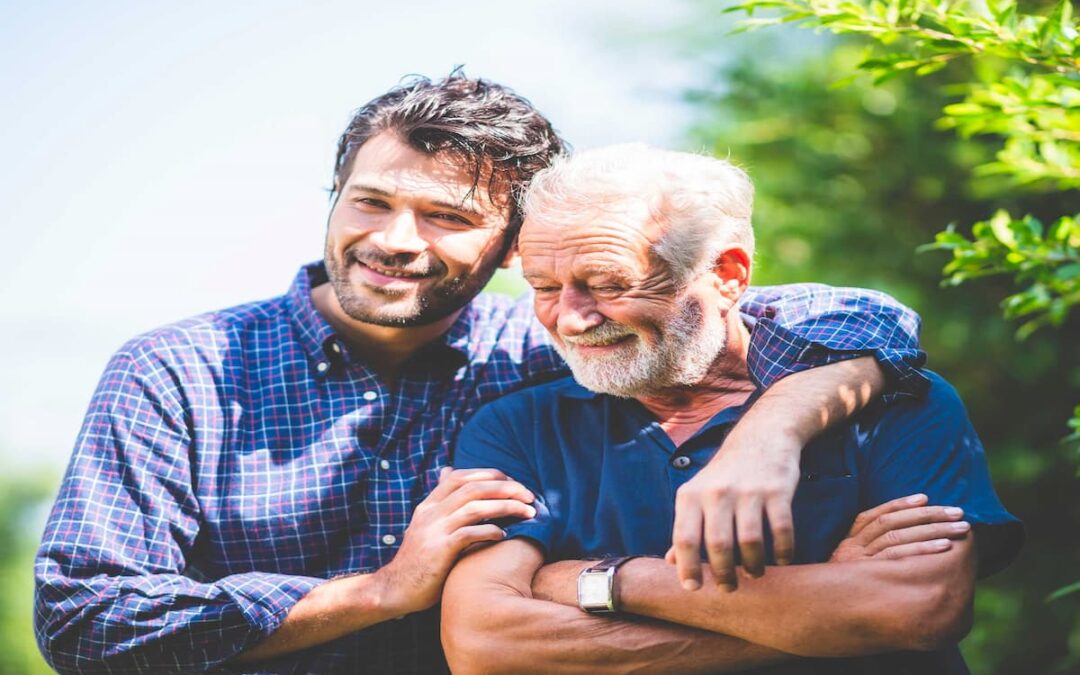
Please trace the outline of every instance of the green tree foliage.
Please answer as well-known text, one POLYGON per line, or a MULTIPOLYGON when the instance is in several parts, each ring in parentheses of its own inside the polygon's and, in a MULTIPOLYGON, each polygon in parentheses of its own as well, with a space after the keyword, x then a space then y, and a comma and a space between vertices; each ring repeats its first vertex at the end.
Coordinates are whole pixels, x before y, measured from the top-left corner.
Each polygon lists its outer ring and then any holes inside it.
POLYGON ((32 630, 33 556, 41 534, 47 501, 51 495, 45 480, 10 476, 0 479, 0 675, 44 675, 51 672, 38 651, 32 630))
POLYGON ((1080 624, 1072 596, 1047 606, 1045 596, 1074 580, 1080 564, 1080 548, 1069 527, 1080 519, 1072 470, 1060 438, 1080 377, 1080 356, 1075 348, 1075 317, 1066 318, 1062 331, 1039 331, 1020 343, 1000 317, 999 300, 1012 291, 1012 280, 998 276, 961 289, 941 288, 940 262, 914 251, 948 223, 990 220, 1000 208, 1054 223, 1075 196, 1061 190, 1037 191, 999 175, 974 176, 976 168, 994 160, 1001 143, 984 135, 960 136, 935 124, 975 68, 970 61, 922 78, 856 79, 841 88, 834 85, 866 58, 864 41, 856 37, 818 38, 796 32, 727 37, 728 27, 716 22, 716 6, 703 3, 687 28, 675 36, 677 46, 708 72, 686 97, 697 114, 687 145, 732 158, 749 170, 757 186, 755 228, 759 238, 754 283, 809 281, 882 288, 919 310, 923 318, 923 339, 932 367, 958 385, 987 449, 996 485, 1006 505, 1026 522, 1029 537, 1021 557, 1006 571, 980 584, 975 629, 962 645, 974 673, 1068 672, 1080 665, 1080 624))
MULTIPOLYGON (((879 84, 910 71, 922 76, 937 72, 960 58, 977 62, 971 77, 954 88, 964 100, 945 105, 939 126, 954 129, 963 136, 994 135, 1003 143, 993 159, 973 167, 977 175, 1003 175, 1034 190, 1074 191, 1080 187, 1080 40, 1071 0, 1059 0, 1046 15, 1021 13, 1015 0, 988 0, 985 4, 959 0, 888 0, 749 0, 730 9, 751 14, 760 7, 775 10, 775 16, 750 19, 742 25, 747 28, 794 21, 836 33, 861 35, 877 43, 857 65, 879 84)), ((1080 213, 1057 214, 1048 228, 1030 214, 1015 219, 1004 210, 972 226, 970 239, 952 226, 937 235, 933 247, 950 251, 954 257, 945 270, 948 284, 959 284, 971 278, 995 274, 1010 274, 1023 289, 1008 296, 1003 303, 1006 317, 1024 319, 1017 336, 1024 338, 1043 325, 1064 325, 1071 307, 1080 303, 1080 213)), ((1080 409, 1077 405, 1070 426, 1080 429, 1080 409)))

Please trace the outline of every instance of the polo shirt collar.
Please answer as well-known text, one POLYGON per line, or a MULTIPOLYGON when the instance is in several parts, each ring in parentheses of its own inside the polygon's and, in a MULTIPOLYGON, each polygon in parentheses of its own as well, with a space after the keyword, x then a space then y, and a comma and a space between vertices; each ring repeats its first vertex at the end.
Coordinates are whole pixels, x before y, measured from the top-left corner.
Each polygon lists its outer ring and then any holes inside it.
MULTIPOLYGON (((588 390, 571 377, 568 377, 559 391, 559 395, 565 398, 584 400, 591 400, 603 396, 610 400, 611 404, 617 407, 635 406, 640 407, 641 403, 633 399, 628 399, 602 394, 588 390)), ((699 433, 718 426, 736 423, 762 393, 760 389, 756 389, 743 405, 729 407, 720 411, 703 426, 699 433)))

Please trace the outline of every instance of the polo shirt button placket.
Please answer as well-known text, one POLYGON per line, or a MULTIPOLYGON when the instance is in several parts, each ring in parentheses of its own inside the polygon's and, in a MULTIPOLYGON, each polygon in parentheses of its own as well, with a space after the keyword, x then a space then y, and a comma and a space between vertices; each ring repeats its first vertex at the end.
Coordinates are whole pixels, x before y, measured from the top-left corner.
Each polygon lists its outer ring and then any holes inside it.
POLYGON ((685 469, 689 467, 692 463, 691 459, 687 456, 683 455, 679 455, 674 457, 671 461, 671 465, 675 468, 680 469, 685 469))

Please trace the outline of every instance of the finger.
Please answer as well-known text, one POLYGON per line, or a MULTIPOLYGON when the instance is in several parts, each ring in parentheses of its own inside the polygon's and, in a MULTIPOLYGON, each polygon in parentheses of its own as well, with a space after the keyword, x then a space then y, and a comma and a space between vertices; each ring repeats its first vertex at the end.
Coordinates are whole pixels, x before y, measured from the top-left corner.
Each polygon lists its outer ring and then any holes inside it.
POLYGON ((695 500, 677 493, 675 522, 673 529, 673 546, 675 553, 675 563, 678 577, 684 589, 691 591, 700 589, 702 577, 700 555, 702 522, 702 510, 695 500))
POLYGON ((669 564, 674 565, 676 562, 675 549, 672 545, 666 552, 664 556, 664 560, 669 564))
POLYGON ((963 521, 958 522, 934 523, 899 529, 890 530, 884 535, 869 543, 865 548, 866 554, 872 556, 889 548, 912 543, 932 541, 942 539, 961 538, 970 531, 972 525, 963 521))
POLYGON ((526 504, 532 503, 535 499, 533 493, 516 481, 508 480, 478 480, 464 483, 443 499, 438 505, 439 512, 450 514, 470 502, 478 500, 499 499, 513 499, 526 504))
POLYGON ((905 509, 881 515, 865 527, 856 538, 865 546, 883 536, 888 532, 931 523, 959 521, 963 516, 963 510, 956 507, 924 506, 905 509))
POLYGON ((763 501, 759 496, 752 496, 741 500, 736 506, 735 517, 736 533, 743 567, 751 576, 758 577, 764 574, 764 564, 765 560, 762 527, 763 501))
POLYGON ((795 542, 795 537, 791 507, 792 495, 777 495, 766 500, 765 508, 773 538, 773 551, 776 564, 781 565, 788 565, 794 560, 795 542))
POLYGON ((735 590, 737 583, 735 567, 733 520, 732 505, 729 499, 721 499, 707 506, 703 513, 705 544, 710 569, 718 587, 727 591, 735 590))
POLYGON ((885 514, 917 506, 923 506, 929 498, 924 494, 919 493, 912 495, 892 500, 860 513, 856 518, 848 534, 848 538, 854 538, 869 524, 885 514))
POLYGON ((890 547, 885 549, 873 557, 894 560, 919 555, 924 555, 943 552, 949 550, 952 546, 952 540, 945 538, 917 542, 890 547))
POLYGON ((449 515, 446 519, 445 524, 447 531, 453 531, 488 520, 500 518, 513 517, 529 519, 536 515, 536 508, 513 499, 486 499, 473 501, 462 506, 449 515))
POLYGON ((456 556, 473 544, 490 541, 499 541, 506 538, 506 532, 494 524, 482 524, 463 527, 455 530, 449 539, 451 547, 456 556))
POLYGON ((497 469, 488 468, 468 469, 454 469, 447 467, 440 471, 438 484, 428 497, 437 501, 442 499, 465 483, 480 480, 486 481, 509 480, 508 476, 497 469))

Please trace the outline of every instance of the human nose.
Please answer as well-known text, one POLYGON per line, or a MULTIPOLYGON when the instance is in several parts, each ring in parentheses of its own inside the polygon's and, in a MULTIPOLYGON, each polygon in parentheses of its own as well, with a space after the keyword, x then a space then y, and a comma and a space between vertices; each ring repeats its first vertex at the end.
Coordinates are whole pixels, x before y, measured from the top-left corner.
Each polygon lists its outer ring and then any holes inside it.
POLYGON ((557 327, 559 334, 572 336, 581 334, 603 323, 604 317, 597 311, 595 303, 588 293, 574 287, 564 287, 560 293, 558 309, 557 327))
POLYGON ((387 253, 419 253, 427 249, 427 242, 420 236, 418 223, 415 213, 408 208, 392 215, 382 232, 378 232, 377 242, 387 253))

